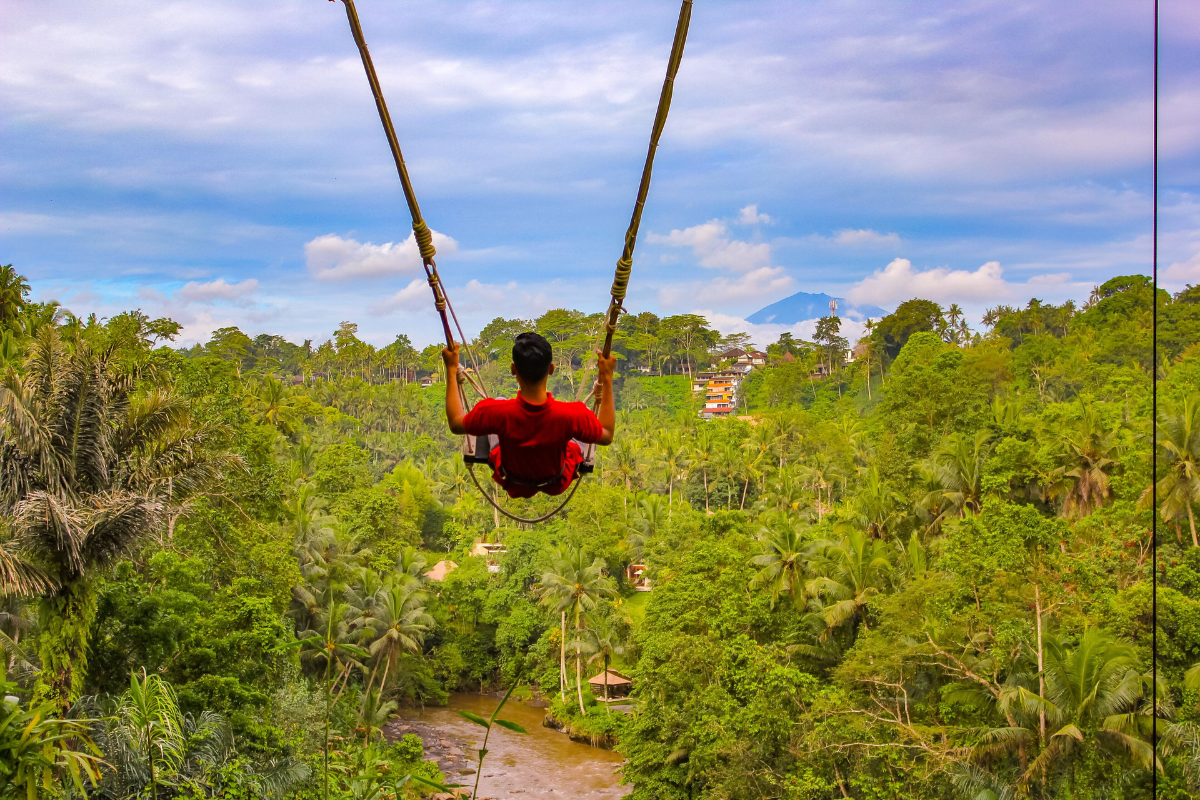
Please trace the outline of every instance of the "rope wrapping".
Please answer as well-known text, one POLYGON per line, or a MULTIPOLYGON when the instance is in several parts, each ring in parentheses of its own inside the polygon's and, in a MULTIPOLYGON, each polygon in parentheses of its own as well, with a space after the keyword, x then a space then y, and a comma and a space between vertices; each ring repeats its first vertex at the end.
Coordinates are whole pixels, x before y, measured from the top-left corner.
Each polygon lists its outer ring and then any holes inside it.
POLYGON ((436 250, 432 242, 432 234, 427 225, 423 219, 418 218, 413 220, 413 227, 414 237, 423 261, 428 261, 433 259, 436 254, 436 250))

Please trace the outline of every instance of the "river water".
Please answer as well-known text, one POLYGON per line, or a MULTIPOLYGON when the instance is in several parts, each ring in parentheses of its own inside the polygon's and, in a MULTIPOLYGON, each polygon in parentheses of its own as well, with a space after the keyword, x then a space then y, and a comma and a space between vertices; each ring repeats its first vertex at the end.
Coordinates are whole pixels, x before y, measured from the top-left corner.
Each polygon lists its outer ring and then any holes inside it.
MULTIPOLYGON (((529 733, 519 734, 496 726, 490 736, 479 789, 480 798, 561 799, 565 798, 618 799, 629 793, 629 787, 620 785, 618 772, 623 760, 619 754, 572 741, 564 734, 542 726, 545 710, 511 699, 500 715, 521 725, 529 733)), ((404 723, 399 731, 410 727, 424 738, 428 749, 434 737, 453 746, 434 746, 439 752, 462 750, 462 769, 474 769, 475 752, 481 744, 485 730, 455 713, 461 709, 489 718, 501 698, 486 695, 453 694, 448 707, 431 707, 397 722, 404 723)), ((457 773, 457 761, 441 758, 448 782, 457 782, 472 787, 476 775, 457 773)))

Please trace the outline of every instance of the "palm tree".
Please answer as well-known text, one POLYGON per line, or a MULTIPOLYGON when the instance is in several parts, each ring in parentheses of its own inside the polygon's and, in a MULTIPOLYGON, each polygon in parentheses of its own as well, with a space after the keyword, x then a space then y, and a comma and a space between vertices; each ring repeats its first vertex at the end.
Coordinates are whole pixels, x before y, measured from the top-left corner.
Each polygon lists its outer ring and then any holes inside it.
POLYGON ((711 514, 709 496, 709 471, 715 446, 715 442, 710 428, 704 428, 698 434, 693 444, 689 459, 691 472, 700 472, 702 476, 705 499, 705 514, 711 514))
POLYGON ((960 517, 968 511, 981 511, 983 469, 991 450, 989 444, 991 436, 990 432, 981 430, 976 432, 973 438, 968 438, 956 433, 944 437, 932 458, 933 471, 942 490, 942 496, 960 517))
POLYGON ((0 515, 10 528, 0 548, 0 592, 40 594, 42 687, 64 706, 78 696, 84 675, 89 634, 96 610, 96 588, 90 579, 95 572, 134 547, 153 531, 162 530, 173 509, 220 477, 223 467, 240 466, 240 461, 217 450, 223 430, 193 421, 186 401, 162 385, 143 390, 138 380, 150 377, 118 364, 113 348, 98 351, 79 338, 68 348, 54 327, 46 325, 32 343, 23 376, 9 366, 0 385, 0 515), (39 590, 27 573, 22 581, 17 561, 48 576, 53 588, 39 590))
POLYGON ((659 440, 659 452, 658 463, 662 468, 668 481, 668 509, 670 514, 673 507, 673 486, 676 479, 683 474, 688 465, 688 451, 682 442, 679 435, 674 432, 667 432, 659 440))
POLYGON ((1116 468, 1116 431, 1106 429, 1097 411, 1086 406, 1075 430, 1062 436, 1063 452, 1059 455, 1060 465, 1052 475, 1051 496, 1063 498, 1062 516, 1070 518, 1086 516, 1107 503, 1112 493, 1109 481, 1109 472, 1116 468))
POLYGON ((139 796, 148 791, 150 798, 157 798, 160 785, 173 785, 180 774, 189 774, 202 780, 209 771, 232 757, 232 732, 224 716, 207 710, 197 718, 182 713, 173 687, 157 675, 147 676, 143 670, 142 677, 132 672, 129 688, 121 698, 111 725, 105 732, 109 759, 116 763, 114 779, 139 796))
POLYGON ((880 540, 869 540, 864 532, 852 529, 845 538, 837 542, 824 541, 814 546, 817 556, 808 562, 808 570, 813 575, 804 586, 805 595, 824 601, 822 616, 829 629, 861 620, 864 630, 868 630, 865 613, 866 606, 870 599, 891 586, 894 572, 894 554, 891 546, 880 540))
POLYGON ((285 505, 285 509, 292 520, 292 530, 294 541, 301 545, 305 545, 321 537, 332 533, 332 525, 337 521, 334 517, 325 513, 326 501, 318 495, 315 488, 309 484, 299 484, 295 494, 285 505))
POLYGON ((807 478, 807 470, 802 466, 788 464, 775 473, 769 489, 769 499, 777 510, 791 509, 796 512, 807 496, 808 489, 807 478))
POLYGON ((957 303, 953 303, 947 311, 945 316, 948 323, 947 331, 949 342, 958 344, 961 331, 959 321, 964 315, 963 311, 957 303))
MULTIPOLYGON (((1076 643, 1053 636, 1047 636, 1044 673, 1045 695, 1040 695, 1026 687, 1027 681, 1012 681, 1002 690, 997 707, 1016 724, 988 731, 975 749, 975 757, 987 759, 992 753, 1032 746, 1039 748, 1038 755, 1024 767, 1017 786, 1024 793, 1035 780, 1047 787, 1054 773, 1068 783, 1074 775, 1071 770, 1051 768, 1065 766, 1087 750, 1088 741, 1116 756, 1128 756, 1142 769, 1160 769, 1151 744, 1147 741, 1154 704, 1149 696, 1156 690, 1139 671, 1135 648, 1101 629, 1088 627, 1076 643)), ((1060 786, 1050 790, 1054 796, 1072 793, 1069 787, 1060 786)))
POLYGON ((333 693, 333 686, 344 677, 347 682, 352 668, 361 667, 360 660, 369 657, 370 652, 348 642, 351 628, 348 622, 353 610, 349 604, 338 601, 337 595, 341 593, 341 588, 331 584, 323 592, 326 605, 314 615, 314 629, 303 631, 292 645, 300 648, 301 662, 323 666, 323 684, 325 700, 323 750, 323 779, 325 800, 329 798, 329 762, 330 726, 333 706, 337 703, 333 693), (334 679, 335 664, 338 670, 334 679), (324 632, 319 632, 320 627, 325 628, 324 632))
MULTIPOLYGON (((561 614, 560 686, 560 697, 565 703, 566 669, 566 624, 568 613, 573 617, 577 636, 582 628, 583 614, 593 609, 600 598, 617 596, 611 579, 604 575, 605 561, 597 556, 588 564, 582 548, 565 546, 552 551, 549 568, 544 572, 540 581, 534 588, 542 603, 561 614)), ((580 709, 583 713, 582 689, 580 679, 581 666, 577 661, 577 685, 580 709)))
POLYGON ((591 653, 587 663, 600 659, 602 663, 604 682, 604 698, 606 706, 606 713, 611 714, 608 704, 609 696, 608 672, 611 658, 625 655, 627 648, 627 637, 630 620, 617 618, 615 613, 594 618, 585 630, 586 650, 591 653))
MULTIPOLYGON (((1162 739, 1162 752, 1167 755, 1177 755, 1182 763, 1183 776, 1187 782, 1187 786, 1194 796, 1200 796, 1200 725, 1195 722, 1177 722, 1169 725, 1162 739)), ((1200 662, 1187 669, 1184 676, 1183 689, 1195 692, 1200 690, 1200 662)))
POLYGON ((627 526, 626 543, 633 561, 641 561, 645 545, 665 523, 670 512, 660 495, 648 494, 636 501, 632 519, 627 526))
POLYGON ((639 473, 639 451, 638 442, 629 438, 625 437, 608 448, 607 458, 605 458, 605 465, 610 473, 614 475, 623 483, 625 491, 624 502, 626 509, 628 505, 628 496, 632 488, 632 481, 639 473))
MULTIPOLYGON (((1194 507, 1200 500, 1200 400, 1194 395, 1187 396, 1182 405, 1166 404, 1160 414, 1158 424, 1160 432, 1159 445, 1167 462, 1165 470, 1157 485, 1157 494, 1160 499, 1160 517, 1169 523, 1186 513, 1194 548, 1200 545, 1197 536, 1194 507)), ((1148 487, 1142 497, 1143 503, 1149 503, 1152 493, 1148 487)))
POLYGON ((782 594, 789 594, 798 610, 803 604, 803 591, 809 554, 806 544, 807 524, 798 523, 771 530, 763 529, 760 534, 764 552, 753 557, 751 563, 760 569, 750 582, 751 589, 766 587, 770 588, 772 608, 782 594))
POLYGON ((904 516, 900 509, 905 501, 904 496, 890 487, 881 477, 877 466, 873 466, 866 473, 862 487, 853 497, 849 505, 848 513, 858 526, 874 538, 885 538, 904 516))
POLYGON ((0 327, 8 326, 18 320, 30 291, 30 286, 26 278, 15 271, 12 264, 0 266, 0 327))
POLYGON ((267 375, 253 403, 256 411, 256 417, 259 422, 279 428, 283 433, 288 434, 293 432, 297 420, 296 415, 282 382, 272 376, 267 375))
MULTIPOLYGON (((420 653, 424 642, 424 634, 435 625, 434 620, 427 612, 425 604, 427 597, 425 592, 410 582, 388 583, 378 593, 374 616, 368 624, 373 640, 368 648, 371 655, 375 657, 375 670, 383 661, 384 670, 380 683, 381 690, 385 688, 389 670, 394 669, 402 653, 420 653)), ((374 668, 366 686, 369 692, 375 673, 374 668)))

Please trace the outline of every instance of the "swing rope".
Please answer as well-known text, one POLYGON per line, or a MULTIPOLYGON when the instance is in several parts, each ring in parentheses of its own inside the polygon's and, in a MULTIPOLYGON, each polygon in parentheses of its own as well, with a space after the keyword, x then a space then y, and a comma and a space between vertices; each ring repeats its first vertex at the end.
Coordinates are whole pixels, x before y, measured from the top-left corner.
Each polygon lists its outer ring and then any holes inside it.
MULTIPOLYGON (((358 49, 403 189, 412 221, 413 233, 441 321, 447 345, 451 348, 455 342, 450 323, 451 319, 472 364, 474 375, 459 370, 457 387, 447 386, 447 391, 458 390, 465 406, 469 405, 463 384, 469 384, 482 399, 489 396, 482 382, 482 373, 445 291, 437 270, 432 234, 422 216, 386 103, 362 30, 353 0, 343 0, 352 34, 358 49)), ((617 261, 604 328, 605 332, 602 357, 609 357, 632 271, 633 257, 642 215, 649 190, 657 147, 668 116, 673 93, 673 84, 681 62, 691 16, 693 0, 682 0, 665 78, 659 100, 633 212, 626 232, 621 256, 617 261)), ((578 471, 564 500, 550 512, 534 518, 523 518, 504 510, 481 486, 470 464, 468 468, 472 481, 489 504, 501 514, 519 523, 533 524, 547 520, 562 511, 570 501, 582 480, 578 471)), ((593 411, 598 410, 600 403, 599 381, 593 386, 593 411)))

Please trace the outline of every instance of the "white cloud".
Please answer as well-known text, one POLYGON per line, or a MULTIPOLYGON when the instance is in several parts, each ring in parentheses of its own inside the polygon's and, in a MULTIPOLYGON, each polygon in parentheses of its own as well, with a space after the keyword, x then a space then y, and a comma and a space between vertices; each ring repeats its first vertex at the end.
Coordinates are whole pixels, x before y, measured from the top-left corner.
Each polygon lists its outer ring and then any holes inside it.
POLYGON ((840 229, 831 240, 838 245, 899 245, 900 237, 895 233, 881 234, 872 229, 840 229))
MULTIPOLYGON (((472 321, 487 321, 498 316, 528 318, 539 316, 550 308, 572 305, 559 294, 562 287, 557 281, 541 286, 538 291, 523 290, 515 280, 504 284, 489 284, 472 279, 464 285, 447 287, 446 291, 464 328, 469 334, 472 328, 472 321)), ((375 316, 385 316, 400 311, 429 315, 431 325, 437 319, 432 293, 425 279, 416 279, 392 296, 367 306, 369 313, 375 316)))
POLYGON ((404 288, 387 298, 370 304, 367 311, 372 315, 379 316, 389 314, 399 310, 418 311, 425 311, 426 307, 433 308, 433 296, 426 279, 414 279, 404 288))
POLYGON ((240 282, 229 283, 223 278, 207 282, 188 281, 178 292, 178 297, 186 303, 211 303, 218 300, 233 302, 241 300, 258 289, 258 280, 253 278, 247 279, 240 282))
POLYGON ((993 302, 1008 298, 1011 286, 1003 279, 999 262, 989 261, 973 272, 943 268, 935 268, 923 271, 914 270, 909 259, 896 258, 883 269, 854 284, 846 293, 847 298, 854 303, 869 303, 888 307, 913 298, 929 299, 938 302, 993 302))
POLYGON ((662 287, 659 292, 659 304, 669 308, 683 308, 695 303, 726 305, 733 303, 777 297, 794 285, 794 281, 782 267, 767 267, 763 266, 743 275, 732 277, 716 277, 709 281, 673 284, 662 287))
POLYGON ((1163 273, 1163 278, 1168 282, 1182 284, 1188 283, 1195 284, 1200 284, 1200 251, 1197 251, 1192 257, 1184 261, 1172 262, 1163 273))
POLYGON ((743 225, 751 225, 772 224, 773 220, 770 216, 764 213, 759 213, 757 204, 751 204, 740 209, 739 215, 737 222, 743 225))
MULTIPOLYGON (((341 237, 335 234, 319 236, 304 245, 307 267, 317 280, 336 281, 383 278, 414 273, 421 269, 422 261, 414 235, 410 233, 407 239, 400 243, 389 242, 384 244, 361 243, 354 239, 341 237)), ((452 237, 433 231, 433 242, 439 254, 454 254, 457 250, 457 243, 452 237)))
POLYGON ((676 229, 665 235, 650 233, 647 238, 649 242, 678 247, 691 247, 699 265, 706 268, 725 268, 745 273, 763 267, 770 262, 770 246, 765 243, 754 243, 728 238, 726 224, 720 220, 713 220, 682 230, 676 229))

